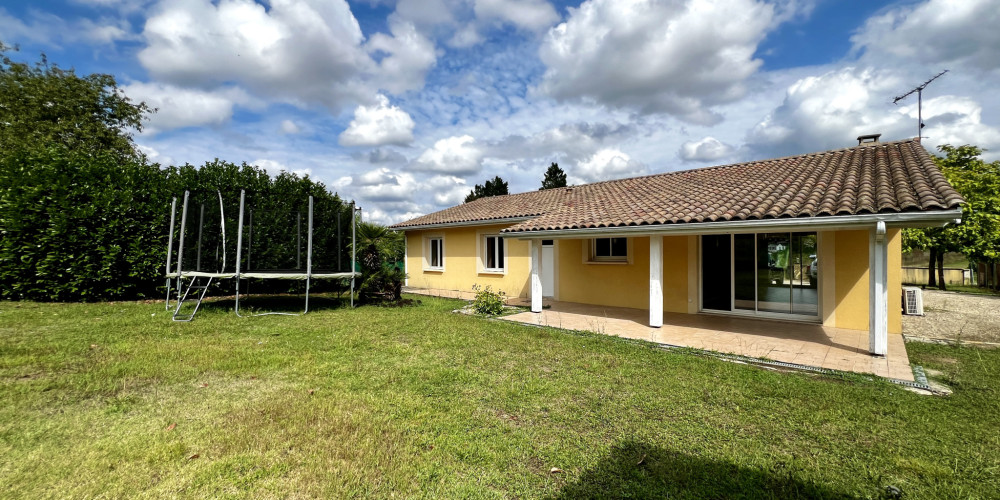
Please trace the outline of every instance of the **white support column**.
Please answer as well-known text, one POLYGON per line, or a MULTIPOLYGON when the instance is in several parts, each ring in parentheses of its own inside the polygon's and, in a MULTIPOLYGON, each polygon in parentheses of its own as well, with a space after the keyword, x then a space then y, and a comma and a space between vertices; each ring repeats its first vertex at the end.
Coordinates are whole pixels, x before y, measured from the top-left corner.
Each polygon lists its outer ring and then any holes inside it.
POLYGON ((658 235, 652 235, 650 239, 649 276, 649 326, 654 327, 661 327, 663 323, 663 291, 662 282, 663 278, 662 251, 663 237, 658 235))
POLYGON ((879 356, 887 355, 888 331, 888 294, 887 286, 888 244, 885 225, 884 221, 879 221, 870 234, 870 266, 869 270, 870 280, 869 288, 870 350, 871 354, 879 356))
POLYGON ((542 242, 538 239, 532 239, 530 242, 530 256, 531 264, 530 287, 531 311, 537 313, 542 312, 542 301, 543 291, 541 277, 541 268, 542 264, 541 253, 542 242))

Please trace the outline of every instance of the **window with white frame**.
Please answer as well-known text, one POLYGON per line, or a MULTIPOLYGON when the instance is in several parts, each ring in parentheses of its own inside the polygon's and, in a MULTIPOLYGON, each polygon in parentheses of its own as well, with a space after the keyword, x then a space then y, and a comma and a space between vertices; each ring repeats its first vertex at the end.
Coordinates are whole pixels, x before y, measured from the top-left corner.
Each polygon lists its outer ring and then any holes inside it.
POLYGON ((484 271, 489 272, 503 272, 505 269, 505 248, 504 239, 498 235, 486 235, 483 247, 484 252, 483 259, 484 271))
POLYGON ((627 238, 622 237, 618 238, 596 238, 591 241, 591 260, 598 262, 627 262, 628 258, 628 249, 627 238))
POLYGON ((443 238, 439 237, 428 238, 427 268, 439 270, 444 268, 444 255, 443 238))

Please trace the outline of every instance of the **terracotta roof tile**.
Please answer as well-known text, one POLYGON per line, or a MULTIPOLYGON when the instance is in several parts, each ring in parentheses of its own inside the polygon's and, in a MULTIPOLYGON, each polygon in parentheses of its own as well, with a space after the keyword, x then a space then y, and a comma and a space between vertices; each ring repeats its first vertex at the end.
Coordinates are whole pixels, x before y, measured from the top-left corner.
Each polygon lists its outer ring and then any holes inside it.
POLYGON ((952 209, 964 202, 936 166, 930 154, 915 139, 895 142, 868 144, 850 148, 805 155, 608 181, 585 185, 480 199, 391 226, 396 229, 418 226, 510 219, 521 220, 504 231, 511 232, 742 220, 887 213, 952 209))

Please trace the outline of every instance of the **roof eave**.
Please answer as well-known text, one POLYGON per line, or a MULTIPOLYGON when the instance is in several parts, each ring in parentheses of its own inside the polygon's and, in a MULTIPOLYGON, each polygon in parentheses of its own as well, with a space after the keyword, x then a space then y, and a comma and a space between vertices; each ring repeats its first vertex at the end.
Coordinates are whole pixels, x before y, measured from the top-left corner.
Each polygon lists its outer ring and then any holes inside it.
POLYGON ((570 229, 502 232, 505 236, 521 239, 544 238, 548 239, 625 236, 713 234, 741 232, 792 231, 817 231, 863 229, 868 229, 881 220, 888 227, 938 227, 961 221, 962 209, 958 207, 952 209, 916 212, 886 213, 851 215, 838 215, 818 217, 704 222, 634 226, 570 229))
POLYGON ((530 220, 538 216, 531 216, 527 217, 515 217, 452 222, 423 224, 399 227, 390 225, 389 229, 396 231, 418 230, 460 227, 508 224, 513 224, 530 220))

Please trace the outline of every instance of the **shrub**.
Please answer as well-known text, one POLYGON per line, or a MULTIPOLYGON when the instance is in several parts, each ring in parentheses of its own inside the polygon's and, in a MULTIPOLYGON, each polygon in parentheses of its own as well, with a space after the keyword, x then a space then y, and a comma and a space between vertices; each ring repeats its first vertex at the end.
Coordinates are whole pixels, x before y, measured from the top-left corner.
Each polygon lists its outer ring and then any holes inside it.
POLYGON ((362 221, 357 228, 357 257, 362 275, 359 285, 359 298, 362 303, 398 303, 401 298, 401 289, 406 276, 402 269, 394 264, 404 256, 405 246, 402 234, 390 230, 384 226, 362 221))
POLYGON ((505 292, 501 291, 493 291, 490 285, 483 287, 479 285, 474 285, 473 290, 477 293, 472 303, 473 310, 479 314, 492 316, 496 316, 502 313, 506 300, 505 292))

